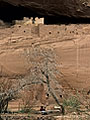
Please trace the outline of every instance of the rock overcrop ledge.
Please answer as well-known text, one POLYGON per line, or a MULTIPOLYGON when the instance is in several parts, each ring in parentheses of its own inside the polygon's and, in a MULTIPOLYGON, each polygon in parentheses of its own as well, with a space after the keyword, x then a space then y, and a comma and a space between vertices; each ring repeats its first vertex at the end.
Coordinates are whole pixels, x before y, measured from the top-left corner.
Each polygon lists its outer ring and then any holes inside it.
POLYGON ((28 9, 33 11, 37 13, 42 15, 55 16, 60 16, 62 15, 70 17, 83 18, 90 18, 90 0, 0 0, 0 8, 2 4, 1 5, 2 1, 4 6, 4 3, 9 3, 10 5, 19 7, 21 6, 25 8, 29 8, 28 9))

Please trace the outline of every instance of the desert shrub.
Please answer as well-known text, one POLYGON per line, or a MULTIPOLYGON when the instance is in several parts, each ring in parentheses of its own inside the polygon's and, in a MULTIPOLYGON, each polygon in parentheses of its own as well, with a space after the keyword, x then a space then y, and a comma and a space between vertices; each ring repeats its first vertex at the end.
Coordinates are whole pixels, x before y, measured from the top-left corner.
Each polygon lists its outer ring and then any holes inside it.
POLYGON ((70 98, 66 100, 66 98, 63 102, 63 106, 67 109, 68 112, 79 112, 80 107, 80 103, 78 99, 76 98, 78 97, 72 96, 70 98))

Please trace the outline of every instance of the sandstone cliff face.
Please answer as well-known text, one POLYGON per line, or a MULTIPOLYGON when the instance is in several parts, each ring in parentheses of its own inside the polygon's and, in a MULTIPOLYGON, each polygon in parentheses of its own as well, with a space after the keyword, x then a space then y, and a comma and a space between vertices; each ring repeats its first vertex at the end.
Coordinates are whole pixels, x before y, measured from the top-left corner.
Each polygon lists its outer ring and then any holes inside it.
POLYGON ((24 1, 18 0, 0 0, 0 7, 1 7, 5 6, 4 3, 8 3, 12 5, 13 6, 21 7, 20 6, 30 9, 28 10, 31 10, 42 15, 55 16, 59 16, 63 15, 66 16, 79 18, 81 17, 86 18, 90 18, 90 0, 22 0, 24 1))
POLYGON ((89 65, 90 65, 89 47, 90 31, 90 25, 77 25, 71 24, 73 25, 60 25, 62 26, 54 25, 41 25, 38 27, 37 25, 38 31, 34 33, 32 29, 34 29, 34 27, 28 26, 21 26, 17 25, 11 28, 0 29, 0 75, 3 77, 8 77, 12 78, 14 76, 27 75, 28 69, 30 69, 31 65, 30 64, 27 60, 27 58, 25 54, 25 52, 29 53, 29 48, 33 46, 34 45, 39 45, 44 47, 46 46, 50 46, 54 48, 58 57, 58 61, 60 65, 60 69, 65 76, 63 77, 65 77, 65 81, 62 78, 62 83, 64 82, 66 85, 67 83, 71 85, 72 88, 85 89, 87 89, 88 90, 90 86, 89 81, 90 83, 89 79, 90 75, 89 76, 90 69, 89 65), (66 80, 67 82, 65 83, 66 80))
MULTIPOLYGON (((69 25, 44 25, 34 26, 26 25, 28 26, 22 25, 16 25, 10 28, 5 28, 0 29, 0 80, 3 79, 11 79, 15 81, 18 78, 26 76, 27 78, 28 71, 31 67, 31 65, 27 58, 31 47, 36 45, 37 46, 46 47, 48 46, 55 49, 55 51, 58 57, 57 61, 60 68, 60 72, 62 72, 63 76, 60 76, 62 77, 58 79, 58 86, 54 83, 53 82, 52 87, 58 91, 57 94, 58 95, 62 94, 63 92, 58 90, 60 89, 58 88, 64 89, 68 94, 68 90, 72 90, 70 91, 77 90, 81 91, 83 90, 87 92, 89 91, 90 87, 90 60, 90 54, 89 56, 90 48, 90 25, 88 24, 82 24, 74 25, 76 24, 73 24, 69 25)), ((37 90, 37 94, 35 91, 34 96, 31 94, 28 94, 33 97, 32 98, 31 102, 37 95, 37 103, 39 99, 41 103, 46 103, 47 105, 46 94, 46 90, 45 86, 41 87, 37 85, 37 87, 29 87, 33 89, 32 90, 28 91, 28 93, 33 90, 33 91, 37 90), (42 94, 39 93, 43 92, 42 93, 42 94)), ((49 101, 48 99, 48 104, 50 103, 54 103, 54 102, 51 97, 49 101)), ((26 93, 23 93, 29 97, 26 91, 26 93)))

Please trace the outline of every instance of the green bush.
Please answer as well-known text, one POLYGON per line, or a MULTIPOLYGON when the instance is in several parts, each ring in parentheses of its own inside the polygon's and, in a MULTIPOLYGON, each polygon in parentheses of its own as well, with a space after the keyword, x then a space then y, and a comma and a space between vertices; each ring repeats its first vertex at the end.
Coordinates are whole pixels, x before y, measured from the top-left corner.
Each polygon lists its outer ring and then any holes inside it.
POLYGON ((66 98, 63 102, 63 106, 69 110, 69 112, 79 112, 80 107, 80 103, 76 97, 75 96, 71 96, 70 98, 66 100, 66 98))

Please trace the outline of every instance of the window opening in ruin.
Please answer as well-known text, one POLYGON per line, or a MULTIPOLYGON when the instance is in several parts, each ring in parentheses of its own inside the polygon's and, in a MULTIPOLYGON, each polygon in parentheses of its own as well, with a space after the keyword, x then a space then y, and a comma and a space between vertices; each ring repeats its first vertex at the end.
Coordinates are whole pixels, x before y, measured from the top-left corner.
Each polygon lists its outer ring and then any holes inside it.
POLYGON ((61 98, 64 96, 60 95, 60 99, 61 98))
POLYGON ((49 34, 51 34, 51 31, 49 31, 49 34))
POLYGON ((18 27, 20 28, 22 26, 19 25, 18 27))

